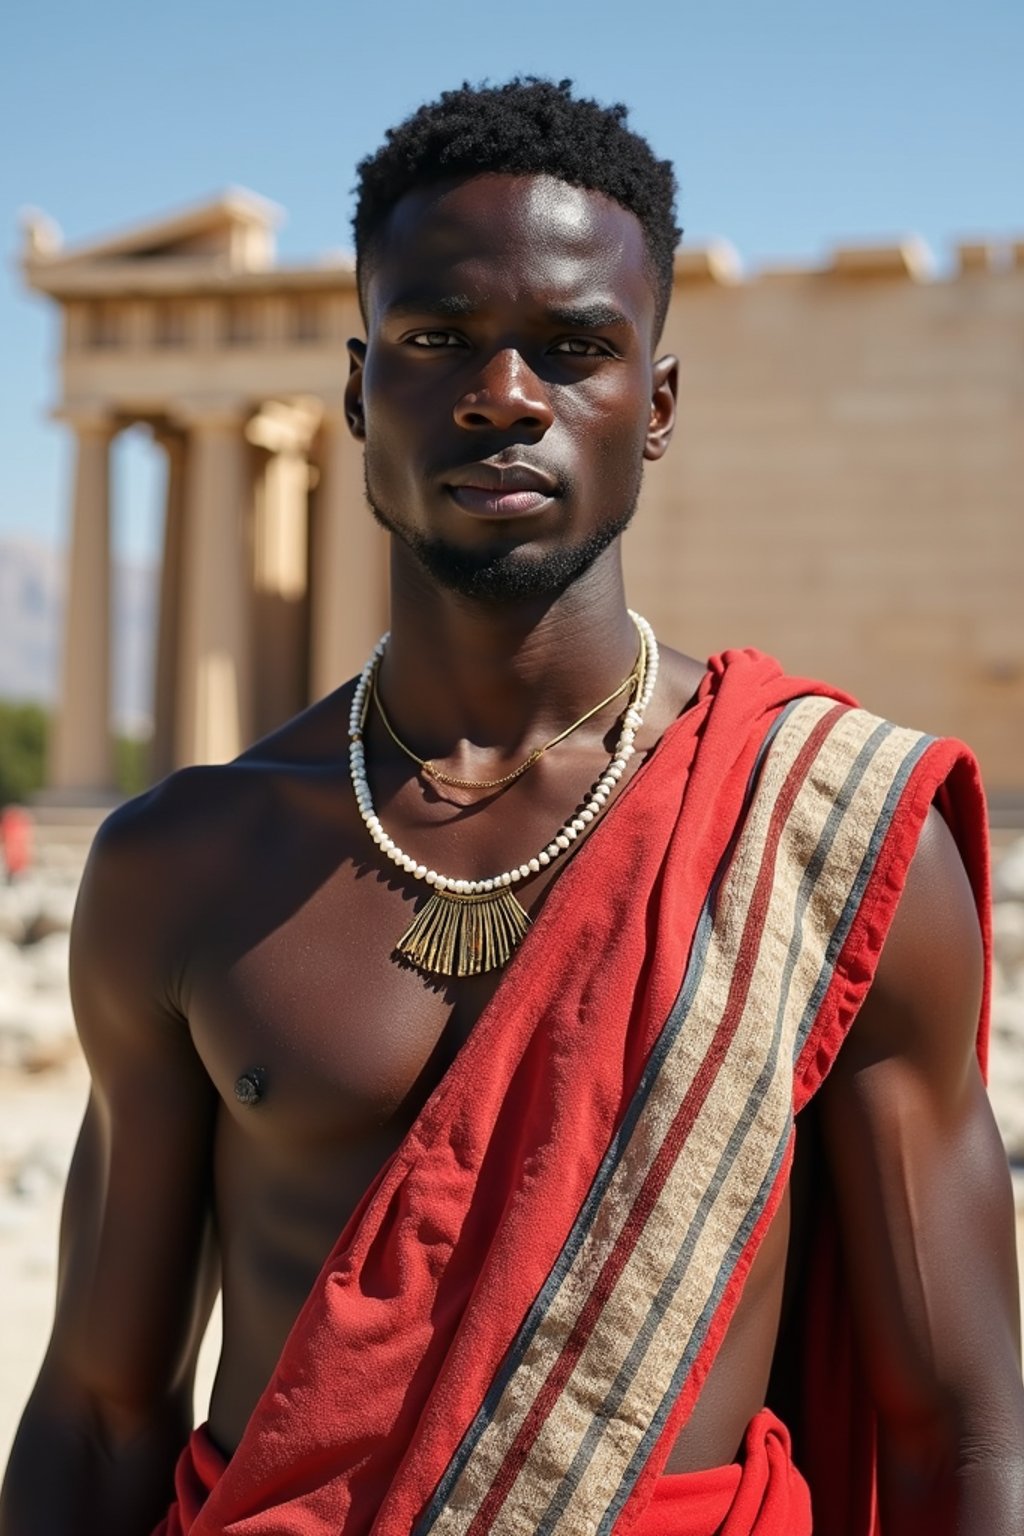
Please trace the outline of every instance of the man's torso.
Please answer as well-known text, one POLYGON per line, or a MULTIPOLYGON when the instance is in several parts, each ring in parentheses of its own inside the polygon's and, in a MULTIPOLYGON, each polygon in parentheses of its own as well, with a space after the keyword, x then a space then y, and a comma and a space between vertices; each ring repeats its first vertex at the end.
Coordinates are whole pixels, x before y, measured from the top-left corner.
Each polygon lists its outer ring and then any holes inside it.
MULTIPOLYGON (((158 830, 139 839, 160 883, 170 941, 161 984, 186 1023, 217 1098, 211 1188, 222 1270, 224 1343, 209 1415, 211 1436, 230 1455, 327 1254, 371 1181, 397 1147, 502 982, 502 972, 458 980, 429 976, 396 962, 392 952, 412 913, 417 887, 380 858, 360 820, 348 781, 344 731, 347 692, 309 712, 234 766, 188 771, 159 791, 146 815, 158 830)), ((459 809, 470 801, 416 780, 395 754, 374 756, 372 736, 368 764, 380 816, 400 845, 443 873, 480 878, 528 858, 547 842, 603 767, 599 741, 570 741, 470 817, 459 809)), ((761 1248, 713 1370, 669 1460, 669 1470, 688 1470, 734 1460, 747 1423, 763 1404, 778 1325, 789 1245, 790 1213, 788 1196, 761 1248)), ((692 697, 702 669, 669 652, 659 695, 638 745, 637 764, 692 697)), ((556 864, 517 893, 534 914, 559 870, 556 864)))

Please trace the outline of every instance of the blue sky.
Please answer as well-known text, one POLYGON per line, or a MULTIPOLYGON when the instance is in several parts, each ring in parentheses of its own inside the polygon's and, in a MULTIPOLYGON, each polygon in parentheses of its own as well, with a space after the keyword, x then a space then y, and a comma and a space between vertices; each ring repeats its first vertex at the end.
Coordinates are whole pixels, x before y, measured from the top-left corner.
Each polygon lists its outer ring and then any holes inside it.
MULTIPOLYGON (((54 542, 65 538, 69 460, 63 430, 47 420, 55 330, 45 303, 22 292, 15 265, 18 209, 34 204, 56 218, 73 242, 197 200, 231 182, 246 185, 282 204, 289 214, 278 247, 289 260, 348 246, 354 164, 394 121, 453 82, 527 72, 571 77, 590 94, 630 104, 633 124, 677 164, 686 236, 725 235, 749 264, 785 257, 815 260, 834 242, 920 232, 942 252, 963 235, 1024 236, 1024 7, 1016 0, 859 0, 857 7, 820 0, 742 0, 695 5, 686 0, 520 0, 513 6, 434 0, 349 3, 180 0, 167 7, 99 0, 87 6, 38 0, 7 8, 0 32, 4 79, 0 102, 0 224, 6 258, 0 277, 0 529, 54 542)), ((124 554, 146 555, 156 531, 154 467, 139 445, 128 443, 116 455, 116 541, 124 554)))

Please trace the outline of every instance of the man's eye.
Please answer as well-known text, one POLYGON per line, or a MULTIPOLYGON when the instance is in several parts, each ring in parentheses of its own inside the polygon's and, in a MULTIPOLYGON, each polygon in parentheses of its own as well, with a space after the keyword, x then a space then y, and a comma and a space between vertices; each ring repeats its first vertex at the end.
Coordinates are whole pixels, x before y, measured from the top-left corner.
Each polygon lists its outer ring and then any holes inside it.
POLYGON ((432 330, 414 334, 407 339, 414 346, 425 348, 439 348, 462 345, 460 338, 451 332, 440 330, 432 330))
POLYGON ((602 343, 584 338, 567 338, 555 344, 551 350, 565 354, 582 357, 601 357, 609 355, 608 349, 602 343))

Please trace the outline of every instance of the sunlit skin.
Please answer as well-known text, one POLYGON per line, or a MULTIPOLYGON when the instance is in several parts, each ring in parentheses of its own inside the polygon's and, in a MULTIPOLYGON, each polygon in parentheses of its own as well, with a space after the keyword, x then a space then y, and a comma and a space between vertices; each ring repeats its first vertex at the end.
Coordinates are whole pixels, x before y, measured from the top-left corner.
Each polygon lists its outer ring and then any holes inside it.
MULTIPOLYGON (((53 1339, 19 1437, 0 1517, 0 1536, 147 1533, 171 1499, 171 1469, 187 1433, 196 1347, 221 1273, 225 1344, 209 1417, 215 1442, 231 1453, 322 1261, 350 1213, 470 1031, 501 977, 442 983, 397 966, 390 955, 417 893, 377 859, 356 811, 346 773, 347 686, 229 765, 179 774, 107 823, 84 883, 72 944, 73 1003, 95 1086, 73 1166, 62 1235, 61 1288, 53 1339), (265 1096, 255 1108, 235 1097, 235 1080, 257 1066, 264 1070, 265 1096)), ((415 749, 461 777, 496 778, 613 688, 632 667, 637 640, 625 609, 618 537, 565 585, 574 552, 629 515, 644 464, 663 456, 675 422, 676 362, 657 351, 655 294, 636 218, 600 195, 536 177, 486 176, 409 195, 398 206, 366 276, 367 339, 350 342, 349 423, 366 448, 369 488, 380 515, 400 531, 393 541, 392 634, 381 681, 391 717, 415 749), (448 568, 497 570, 503 595, 474 596, 442 584, 423 558, 440 547, 448 568)), ((669 1460, 672 1471, 714 1466, 736 1458, 747 1422, 765 1402, 787 1284, 802 1264, 801 1189, 808 1156, 827 1157, 846 1234, 848 1276, 882 1426, 885 1536, 918 1536, 921 1491, 939 1489, 956 1535, 1018 1536, 1024 1525, 1024 1411, 1019 1376, 1011 1197, 1006 1165, 973 1057, 983 962, 967 877, 944 821, 931 813, 869 997, 818 1101, 819 1141, 804 1137, 792 1188, 763 1244, 712 1372, 669 1460)), ((618 714, 614 704, 506 790, 485 799, 429 786, 372 720, 367 753, 377 808, 396 841, 435 868, 473 879, 510 866, 544 844, 606 761, 618 714)), ((633 771, 695 694, 704 663, 667 651, 633 771)), ((535 913, 559 871, 556 865, 519 890, 535 913)))

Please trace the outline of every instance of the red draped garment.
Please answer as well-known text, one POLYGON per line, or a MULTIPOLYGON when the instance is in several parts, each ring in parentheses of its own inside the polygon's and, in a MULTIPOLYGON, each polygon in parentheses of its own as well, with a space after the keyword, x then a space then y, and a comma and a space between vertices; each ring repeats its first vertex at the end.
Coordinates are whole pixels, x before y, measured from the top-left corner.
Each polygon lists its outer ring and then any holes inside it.
POLYGON ((965 748, 882 722, 820 684, 787 677, 771 659, 747 650, 713 658, 701 691, 566 866, 467 1043, 337 1239, 230 1463, 196 1430, 177 1467, 177 1499, 158 1536, 481 1536, 485 1532, 662 1536, 799 1536, 810 1529, 807 1483, 820 1536, 874 1536, 874 1417, 857 1356, 827 1198, 816 1215, 799 1402, 793 1405, 794 1467, 787 1430, 767 1410, 750 1425, 741 1467, 663 1479, 669 1449, 695 1403, 788 1177, 797 1118, 827 1073, 867 991, 929 805, 937 802, 958 841, 986 926, 987 864, 984 809, 975 764, 965 748))

